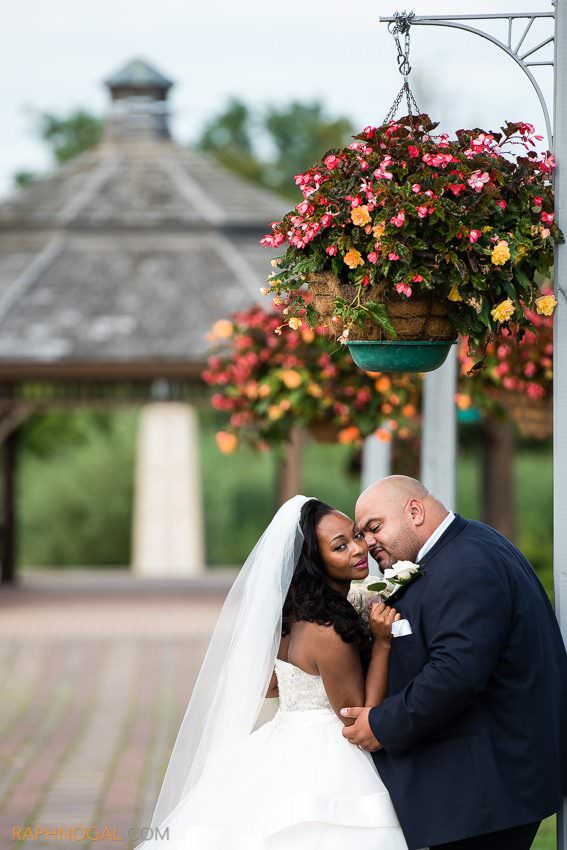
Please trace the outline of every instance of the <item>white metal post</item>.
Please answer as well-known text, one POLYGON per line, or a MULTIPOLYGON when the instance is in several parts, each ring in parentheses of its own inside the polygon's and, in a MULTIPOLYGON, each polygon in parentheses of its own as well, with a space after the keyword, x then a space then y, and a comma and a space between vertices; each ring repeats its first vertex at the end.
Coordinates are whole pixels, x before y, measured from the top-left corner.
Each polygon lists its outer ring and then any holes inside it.
MULTIPOLYGON (((567 244, 556 246, 555 265, 555 292, 558 303, 554 319, 554 571, 555 611, 567 646, 567 244)), ((555 75, 554 100, 554 152, 557 159, 557 167, 555 175, 556 209, 559 226, 567 236, 567 0, 556 0, 555 75)), ((567 798, 558 817, 557 834, 558 850, 567 850, 567 798)))
POLYGON ((457 345, 451 347, 451 351, 441 369, 427 373, 424 383, 422 449, 421 460, 421 479, 425 486, 449 509, 454 510, 456 506, 456 474, 457 428, 455 397, 457 378, 457 345))

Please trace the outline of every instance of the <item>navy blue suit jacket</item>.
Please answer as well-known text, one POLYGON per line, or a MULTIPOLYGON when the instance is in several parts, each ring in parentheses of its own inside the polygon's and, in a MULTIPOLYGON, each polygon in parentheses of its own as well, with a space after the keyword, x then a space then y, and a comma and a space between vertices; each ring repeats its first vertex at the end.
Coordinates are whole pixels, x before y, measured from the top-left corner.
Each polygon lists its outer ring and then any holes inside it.
POLYGON ((390 602, 412 626, 412 635, 394 638, 390 655, 388 698, 369 712, 370 727, 383 748, 372 756, 395 807, 410 850, 414 850, 533 822, 557 812, 567 791, 567 653, 553 608, 530 563, 514 545, 492 527, 457 516, 420 563, 424 574, 397 591, 390 602))

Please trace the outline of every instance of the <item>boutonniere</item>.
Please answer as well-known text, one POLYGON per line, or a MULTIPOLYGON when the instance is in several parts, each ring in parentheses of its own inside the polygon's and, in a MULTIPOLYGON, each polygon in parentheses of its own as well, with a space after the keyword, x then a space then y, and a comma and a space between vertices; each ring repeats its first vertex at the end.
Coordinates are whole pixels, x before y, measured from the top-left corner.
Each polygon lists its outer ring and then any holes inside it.
POLYGON ((398 589, 425 575, 418 565, 410 561, 397 561, 391 568, 384 570, 384 580, 380 579, 376 582, 370 583, 367 587, 368 592, 376 592, 385 600, 395 593, 398 589))

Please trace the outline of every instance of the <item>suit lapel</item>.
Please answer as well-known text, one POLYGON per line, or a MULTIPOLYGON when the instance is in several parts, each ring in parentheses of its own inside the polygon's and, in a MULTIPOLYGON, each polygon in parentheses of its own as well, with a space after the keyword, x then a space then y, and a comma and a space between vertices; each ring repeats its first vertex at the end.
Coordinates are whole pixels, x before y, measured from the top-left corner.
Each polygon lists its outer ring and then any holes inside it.
MULTIPOLYGON (((443 548, 458 536, 463 529, 467 526, 468 521, 462 517, 459 513, 455 513, 455 517, 446 530, 431 548, 418 563, 418 565, 427 578, 427 569, 432 566, 435 559, 443 548)), ((385 600, 388 603, 395 598, 396 602, 408 588, 413 585, 414 581, 418 582, 424 580, 421 578, 417 578, 400 587, 385 600)))

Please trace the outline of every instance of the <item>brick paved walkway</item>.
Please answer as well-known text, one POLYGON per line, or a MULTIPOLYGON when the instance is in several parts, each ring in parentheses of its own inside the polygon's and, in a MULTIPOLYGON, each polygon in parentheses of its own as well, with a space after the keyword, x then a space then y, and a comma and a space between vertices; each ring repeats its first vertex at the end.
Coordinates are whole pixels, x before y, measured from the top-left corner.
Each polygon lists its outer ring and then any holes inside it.
POLYGON ((37 574, 24 580, 19 588, 0 588, 0 678, 2 685, 0 708, 0 850, 11 848, 86 848, 126 850, 140 842, 136 834, 128 838, 128 831, 148 826, 161 781, 209 636, 234 573, 226 571, 201 581, 170 581, 135 580, 124 574, 37 574), (21 828, 22 837, 26 828, 56 831, 76 827, 75 840, 42 837, 38 840, 12 839, 13 828, 21 828), (88 827, 111 832, 106 840, 77 840, 88 827))

